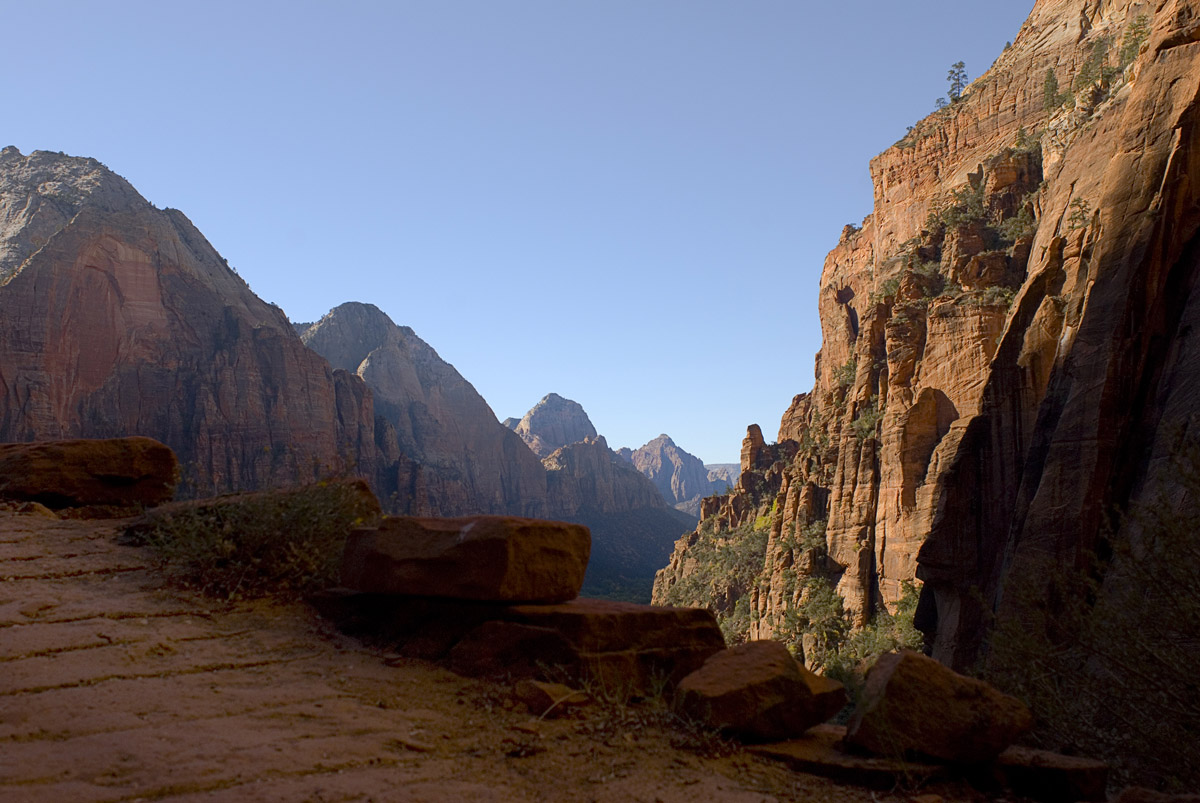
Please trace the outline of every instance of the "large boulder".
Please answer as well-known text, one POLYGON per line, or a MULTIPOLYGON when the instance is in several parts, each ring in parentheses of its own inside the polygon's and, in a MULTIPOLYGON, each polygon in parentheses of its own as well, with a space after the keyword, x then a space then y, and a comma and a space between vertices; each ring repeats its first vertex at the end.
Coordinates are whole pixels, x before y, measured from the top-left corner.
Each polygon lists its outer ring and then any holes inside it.
POLYGON ((749 742, 763 742, 793 738, 834 716, 846 703, 846 695, 841 683, 816 675, 800 665, 783 644, 773 641, 754 641, 727 649, 712 655, 701 668, 685 677, 678 685, 674 702, 676 711, 710 727, 749 742))
POLYGON ((985 682, 960 675, 931 658, 909 650, 883 655, 868 672, 862 698, 849 724, 845 742, 881 755, 899 757, 916 754, 956 763, 980 763, 994 759, 1033 724, 1032 714, 1022 702, 998 691, 985 682))
POLYGON ((582 525, 500 516, 479 516, 449 519, 406 517, 386 517, 377 529, 356 530, 348 537, 343 558, 342 581, 346 587, 362 592, 486 601, 559 603, 578 596, 588 562, 591 540, 589 530, 582 525))
POLYGON ((645 605, 598 599, 580 598, 563 604, 514 606, 503 612, 504 619, 552 629, 562 634, 578 656, 578 672, 610 697, 643 696, 659 693, 700 667, 712 655, 725 647, 724 638, 712 613, 705 609, 645 605))
POLYGON ((449 666, 455 673, 470 677, 498 677, 531 678, 540 676, 550 666, 572 667, 576 660, 574 652, 561 634, 552 629, 505 621, 487 621, 470 631, 448 652, 449 666))
POLYGON ((101 440, 83 439, 10 444, 0 444, 0 498, 38 502, 55 509, 88 506, 149 507, 169 501, 173 496, 179 472, 178 460, 172 450, 158 441, 145 437, 128 437, 101 440))

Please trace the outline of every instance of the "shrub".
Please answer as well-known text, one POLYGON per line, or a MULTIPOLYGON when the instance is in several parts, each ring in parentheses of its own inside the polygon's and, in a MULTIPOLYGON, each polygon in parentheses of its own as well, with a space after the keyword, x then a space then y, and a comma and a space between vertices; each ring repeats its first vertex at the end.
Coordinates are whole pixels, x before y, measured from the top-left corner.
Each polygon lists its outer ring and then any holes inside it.
POLYGON ((158 554, 166 569, 177 581, 208 594, 229 599, 270 595, 293 596, 336 585, 345 538, 353 528, 378 521, 380 506, 363 481, 324 482, 293 490, 259 492, 177 504, 154 510, 132 526, 127 534, 136 543, 146 544, 158 554))
POLYGON ((860 443, 875 437, 876 433, 876 428, 883 416, 883 411, 876 409, 877 397, 872 396, 865 406, 860 408, 858 416, 851 423, 851 428, 860 443))
POLYGON ((858 699, 865 682, 865 672, 879 656, 904 648, 918 650, 923 647, 923 635, 912 625, 920 593, 913 582, 905 581, 902 585, 902 593, 894 614, 885 609, 877 612, 866 627, 851 632, 823 658, 826 675, 843 683, 854 700, 858 699))
POLYGON ((839 388, 847 388, 854 382, 857 368, 857 357, 853 356, 848 362, 834 370, 834 380, 839 388))

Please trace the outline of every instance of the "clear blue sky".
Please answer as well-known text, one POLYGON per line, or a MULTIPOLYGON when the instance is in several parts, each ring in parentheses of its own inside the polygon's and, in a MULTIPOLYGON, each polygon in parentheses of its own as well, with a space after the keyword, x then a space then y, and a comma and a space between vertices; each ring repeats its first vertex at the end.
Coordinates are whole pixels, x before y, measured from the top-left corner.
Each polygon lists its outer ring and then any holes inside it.
POLYGON ((934 107, 950 64, 963 59, 973 80, 1015 35, 1033 2, 809 2, 797 0, 427 0, 423 2, 73 2, 0 0, 7 44, 1 144, 95 157, 131 181, 153 204, 183 209, 260 296, 283 307, 293 320, 313 320, 343 300, 370 301, 413 329, 476 386, 500 418, 521 414, 551 390, 580 402, 612 446, 636 447, 664 431, 707 462, 736 462, 746 424, 759 422, 770 440, 793 394, 809 390, 819 337, 815 298, 822 261, 847 222, 859 222, 872 208, 867 162, 934 107))

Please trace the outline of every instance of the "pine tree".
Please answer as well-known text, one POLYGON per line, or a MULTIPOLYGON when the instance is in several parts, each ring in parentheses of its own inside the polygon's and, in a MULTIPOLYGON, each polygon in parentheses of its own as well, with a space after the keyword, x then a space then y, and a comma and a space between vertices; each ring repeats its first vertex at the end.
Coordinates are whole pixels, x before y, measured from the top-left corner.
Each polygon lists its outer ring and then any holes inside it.
POLYGON ((949 85, 948 98, 951 103, 956 103, 961 99, 962 93, 967 85, 967 73, 964 62, 960 61, 952 65, 948 73, 947 78, 949 85))

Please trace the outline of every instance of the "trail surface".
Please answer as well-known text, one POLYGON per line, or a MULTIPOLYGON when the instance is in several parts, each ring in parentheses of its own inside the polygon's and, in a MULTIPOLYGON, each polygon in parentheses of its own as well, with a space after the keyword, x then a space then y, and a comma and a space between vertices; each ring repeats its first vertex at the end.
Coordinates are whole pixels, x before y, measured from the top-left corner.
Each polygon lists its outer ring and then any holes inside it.
POLYGON ((708 758, 688 748, 655 705, 590 707, 573 718, 538 720, 515 703, 507 686, 462 679, 432 665, 383 656, 331 630, 306 607, 259 602, 223 605, 169 587, 142 549, 117 544, 120 521, 74 521, 0 512, 0 798, 4 803, 154 801, 670 801, 877 800, 890 799, 801 774, 737 753, 708 758))

